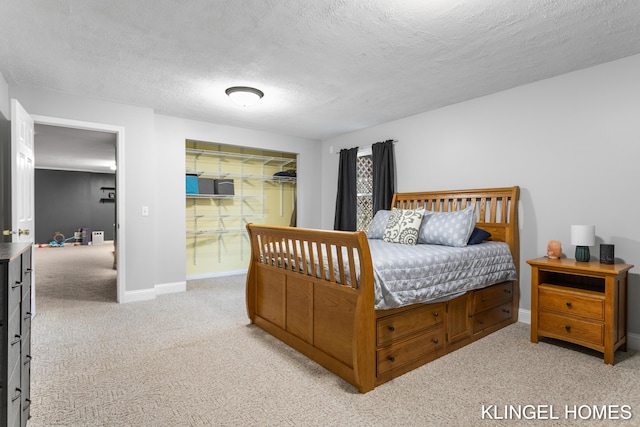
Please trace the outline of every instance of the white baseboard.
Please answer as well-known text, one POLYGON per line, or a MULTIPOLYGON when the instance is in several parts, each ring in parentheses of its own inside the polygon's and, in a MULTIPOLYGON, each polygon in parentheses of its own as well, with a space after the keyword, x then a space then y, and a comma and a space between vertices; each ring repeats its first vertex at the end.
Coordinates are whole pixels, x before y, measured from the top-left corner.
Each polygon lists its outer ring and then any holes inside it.
MULTIPOLYGON (((631 333, 627 332, 627 348, 630 350, 640 350, 640 334, 631 333)), ((531 310, 520 309, 519 312, 518 322, 529 324, 531 323, 531 310)))
POLYGON ((124 294, 124 299, 122 302, 126 303, 133 302, 146 301, 155 299, 156 295, 155 289, 143 289, 145 290, 127 291, 124 294))
POLYGON ((529 324, 531 323, 531 311, 529 310, 523 309, 519 309, 518 316, 518 322, 529 324))
POLYGON ((222 272, 209 273, 194 275, 187 276, 187 280, 192 280, 212 278, 222 277, 235 275, 246 274, 248 269, 244 269, 242 270, 238 270, 222 272))
POLYGON ((155 285, 156 295, 161 295, 180 292, 186 292, 186 281, 181 282, 177 282, 162 284, 155 285))
POLYGON ((170 283, 155 285, 153 289, 148 289, 125 292, 124 299, 124 303, 153 300, 159 295, 161 295, 186 291, 186 282, 173 282, 175 283, 170 283))

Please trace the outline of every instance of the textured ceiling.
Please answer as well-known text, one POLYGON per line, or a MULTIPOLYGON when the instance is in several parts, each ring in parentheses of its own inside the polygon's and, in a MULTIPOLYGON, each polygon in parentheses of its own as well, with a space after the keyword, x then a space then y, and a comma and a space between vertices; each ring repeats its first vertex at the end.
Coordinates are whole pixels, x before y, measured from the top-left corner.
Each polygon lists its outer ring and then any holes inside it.
POLYGON ((35 124, 35 157, 36 167, 40 169, 49 169, 109 173, 115 173, 111 168, 116 162, 116 135, 111 133, 35 124))
POLYGON ((9 85, 39 88, 153 108, 157 113, 319 139, 323 139, 597 64, 640 53, 640 1, 634 0, 358 0, 301 1, 297 0, 109 0, 0 0, 0 69, 9 85), (255 107, 243 108, 232 105, 223 90, 234 85, 255 86, 266 95, 255 107))

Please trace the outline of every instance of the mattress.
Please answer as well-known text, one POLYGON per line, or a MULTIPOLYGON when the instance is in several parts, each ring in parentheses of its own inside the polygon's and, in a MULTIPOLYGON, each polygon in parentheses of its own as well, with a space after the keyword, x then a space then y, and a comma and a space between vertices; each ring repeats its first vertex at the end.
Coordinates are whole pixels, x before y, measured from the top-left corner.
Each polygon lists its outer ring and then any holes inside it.
POLYGON ((517 274, 508 244, 501 242, 486 242, 465 247, 454 247, 422 244, 416 245, 406 245, 391 243, 372 238, 369 243, 374 270, 375 288, 375 308, 379 310, 395 308, 411 304, 429 302, 456 296, 470 290, 482 288, 493 284, 517 279, 517 274))
MULTIPOLYGON (((452 298, 474 289, 478 289, 498 283, 517 279, 517 274, 508 243, 500 242, 489 242, 463 247, 453 247, 427 244, 409 245, 388 242, 378 239, 368 239, 374 272, 375 298, 375 310, 382 310, 396 308, 416 303, 434 302, 452 298)), ((288 247, 288 256, 272 258, 273 263, 285 260, 285 268, 302 271, 305 264, 309 270, 315 263, 314 276, 329 278, 329 267, 325 247, 322 247, 323 265, 320 269, 315 244, 310 252, 308 242, 305 242, 305 251, 300 250, 300 242, 296 242, 298 248, 288 247), (302 262, 301 253, 306 253, 306 262, 302 262), (313 259, 308 255, 313 252, 313 259)), ((344 261, 346 284, 351 285, 346 249, 344 247, 342 257, 344 261)), ((335 277, 339 280, 337 255, 333 246, 332 262, 335 277)), ((264 254, 278 252, 283 248, 279 246, 270 250, 266 246, 264 254)), ((358 259, 356 255, 354 268, 359 273, 358 259)), ((360 281, 358 273, 355 280, 360 281)))

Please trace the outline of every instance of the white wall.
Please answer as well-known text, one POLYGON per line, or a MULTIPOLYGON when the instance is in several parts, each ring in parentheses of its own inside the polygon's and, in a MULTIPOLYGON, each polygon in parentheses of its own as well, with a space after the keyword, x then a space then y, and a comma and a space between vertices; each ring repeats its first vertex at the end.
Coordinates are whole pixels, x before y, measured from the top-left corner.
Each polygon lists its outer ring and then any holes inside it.
POLYGON ((127 236, 125 240, 124 257, 126 293, 137 292, 154 288, 155 259, 148 254, 153 252, 156 242, 154 222, 155 202, 155 186, 154 179, 157 173, 155 158, 157 147, 153 137, 154 113, 151 109, 94 100, 45 91, 24 88, 10 87, 10 95, 21 103, 30 114, 125 127, 125 154, 127 158, 124 169, 125 178, 124 205, 125 212, 124 219, 127 236), (150 206, 151 216, 141 217, 141 206, 150 206))
POLYGON ((8 92, 9 94, 9 88, 4 77, 0 71, 0 114, 3 114, 6 119, 10 120, 10 104, 9 97, 8 92))
POLYGON ((159 173, 156 178, 156 198, 157 204, 156 235, 163 236, 157 246, 155 259, 157 263, 157 280, 173 281, 184 280, 186 275, 186 247, 185 186, 185 141, 189 139, 294 153, 298 153, 297 171, 298 205, 298 223, 300 227, 318 228, 320 224, 319 182, 315 178, 321 174, 319 161, 320 145, 319 141, 253 130, 157 115, 155 119, 155 138, 158 147, 157 158, 159 173), (176 246, 168 251, 166 246, 176 246))
POLYGON ((525 260, 545 255, 547 242, 551 239, 561 240, 565 254, 573 258, 575 249, 570 243, 570 224, 592 224, 596 226, 597 242, 591 249, 592 255, 599 256, 598 243, 614 243, 617 261, 637 265, 631 271, 629 291, 629 331, 640 334, 640 229, 637 212, 640 207, 640 189, 638 169, 640 157, 640 55, 630 57, 571 73, 323 141, 322 146, 323 171, 322 180, 322 227, 332 229, 337 183, 338 155, 329 153, 330 147, 336 152, 343 148, 368 145, 387 139, 396 139, 397 192, 495 187, 519 185, 521 189, 521 308, 530 310, 530 269, 525 260))
MULTIPOLYGON (((30 114, 105 124, 124 127, 125 141, 124 181, 126 238, 125 260, 126 278, 125 300, 145 299, 152 298, 163 289, 179 289, 186 281, 185 171, 185 139, 194 139, 298 153, 298 220, 301 226, 320 227, 320 215, 319 184, 316 178, 320 175, 320 164, 315 160, 319 157, 320 145, 318 141, 245 129, 155 115, 152 109, 95 100, 27 88, 9 87, 10 96, 19 100, 30 114), (141 215, 142 206, 148 206, 150 215, 145 217, 141 215)), ((120 181, 117 188, 122 189, 120 181)))

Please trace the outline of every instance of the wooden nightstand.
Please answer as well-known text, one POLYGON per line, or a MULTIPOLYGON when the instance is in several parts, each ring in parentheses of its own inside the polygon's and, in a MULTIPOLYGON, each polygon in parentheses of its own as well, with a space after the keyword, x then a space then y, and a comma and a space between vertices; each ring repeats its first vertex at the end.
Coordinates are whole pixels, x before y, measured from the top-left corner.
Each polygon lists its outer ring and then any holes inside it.
POLYGON ((537 343, 539 337, 547 337, 567 341, 593 349, 604 354, 604 363, 613 365, 615 349, 626 351, 627 341, 627 286, 628 270, 635 266, 628 264, 601 264, 597 261, 583 262, 565 258, 553 259, 544 257, 526 261, 531 265, 531 341, 537 343))

